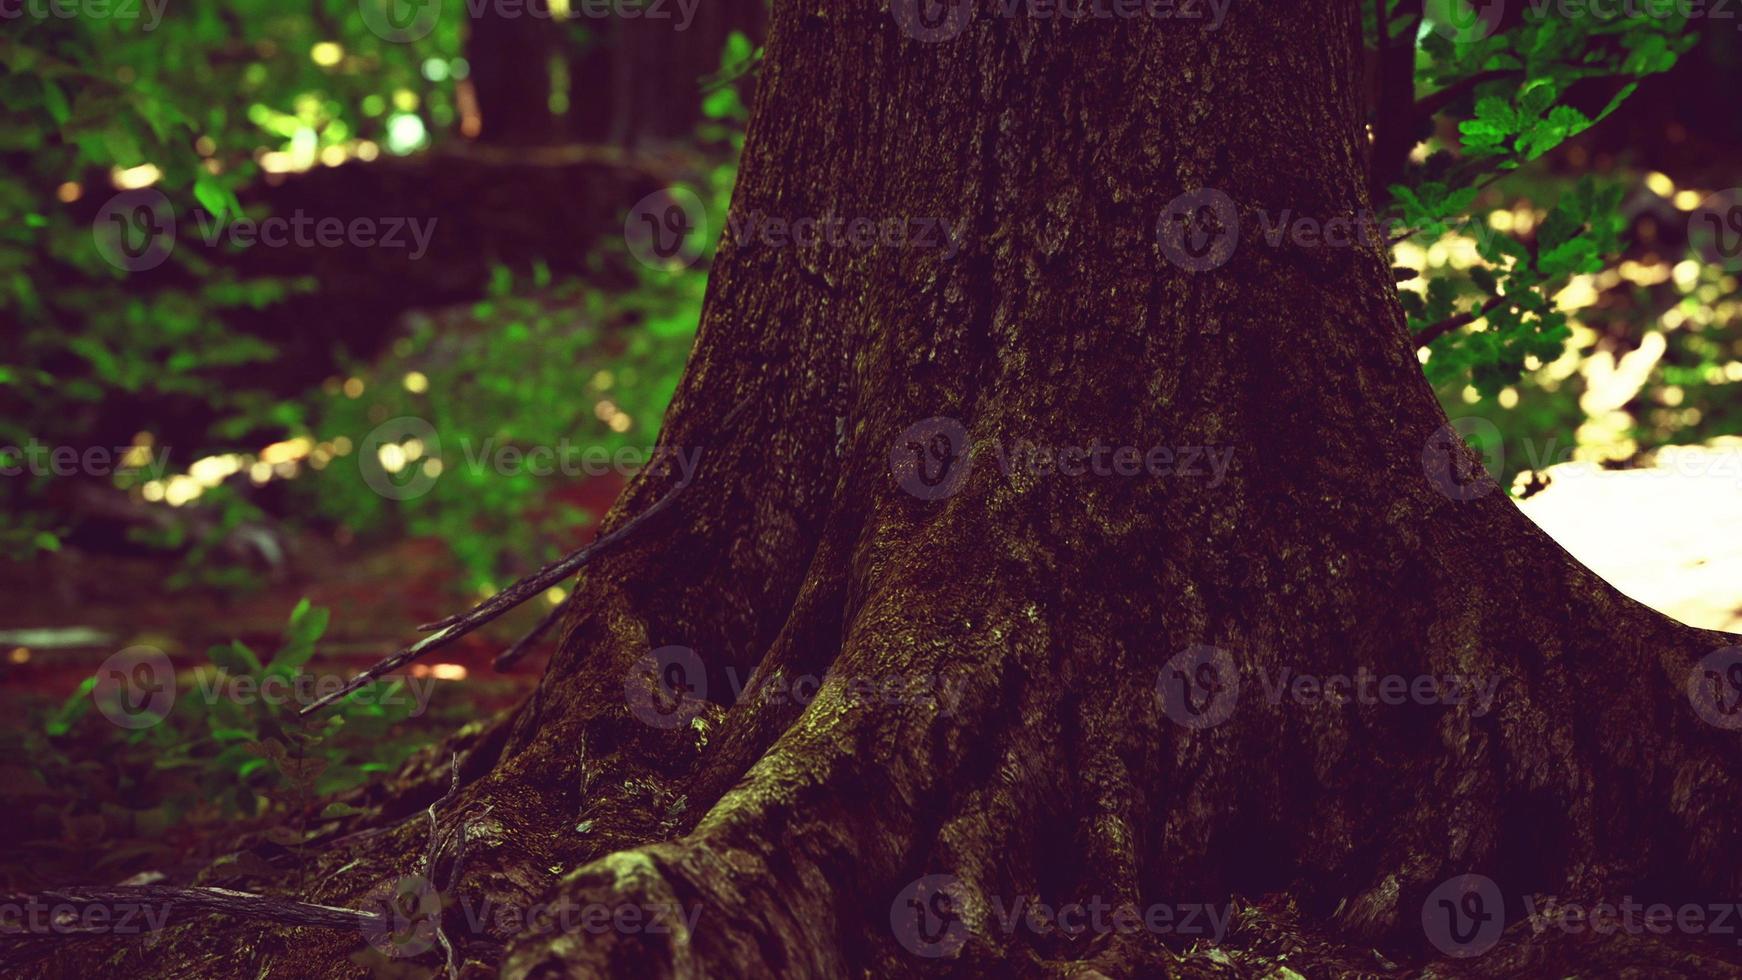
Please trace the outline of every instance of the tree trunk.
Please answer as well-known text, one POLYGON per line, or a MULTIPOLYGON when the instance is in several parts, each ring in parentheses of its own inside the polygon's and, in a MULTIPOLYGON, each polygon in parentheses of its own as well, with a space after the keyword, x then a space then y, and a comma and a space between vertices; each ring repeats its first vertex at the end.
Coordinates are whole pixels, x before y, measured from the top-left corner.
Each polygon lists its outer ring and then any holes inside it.
MULTIPOLYGON (((1523 518, 1450 433, 1416 360, 1381 243, 1334 247, 1265 242, 1260 217, 1348 218, 1366 208, 1357 3, 1249 2, 1208 32, 1201 21, 1004 18, 980 3, 958 38, 922 44, 872 4, 777 5, 732 211, 739 218, 941 219, 955 230, 950 247, 723 241, 693 355, 665 422, 665 445, 703 448, 702 469, 656 526, 583 571, 562 639, 537 691, 493 737, 474 737, 447 822, 469 822, 472 846, 450 899, 678 907, 699 912, 694 931, 471 929, 450 909, 446 928, 506 976, 1268 975, 1281 964, 1315 977, 1366 971, 1460 952, 1464 973, 1565 972, 1736 975, 1735 953, 1680 936, 1535 934, 1523 921, 1523 898, 1701 901, 1737 894, 1735 734, 1701 719, 1689 672, 1735 638, 1681 626, 1616 593, 1523 518), (1185 927, 1068 936, 999 920, 1022 899, 1137 906, 1238 903, 1219 945, 1185 927), (1495 683, 1493 698, 1399 704, 1272 694, 1295 677, 1362 673, 1495 683), (1169 448, 1159 476, 1033 469, 1014 458, 1027 446, 1169 448), (1443 909, 1472 912, 1463 874, 1491 878, 1505 901, 1500 945, 1432 924, 1443 909), (1197 207, 1185 232, 1159 219, 1205 188, 1235 202, 1238 245, 1197 207)), ((344 905, 414 865, 428 831, 420 814, 358 854, 335 849, 314 901, 344 905)), ((279 959, 307 975, 353 975, 356 938, 310 931, 279 959)), ((678 475, 650 470, 632 483, 609 520, 620 524, 672 491, 678 475)), ((380 811, 413 814, 437 794, 433 781, 380 811)))
POLYGON ((532 4, 507 10, 496 4, 485 4, 470 21, 465 49, 480 116, 479 141, 487 144, 527 146, 555 142, 559 134, 549 105, 552 89, 551 60, 559 34, 548 13, 532 14, 532 4))
POLYGON ((712 0, 694 5, 687 20, 680 4, 670 0, 654 9, 660 16, 587 21, 583 39, 571 40, 568 51, 570 104, 567 120, 571 136, 577 140, 635 146, 690 138, 702 119, 703 81, 719 72, 722 52, 732 31, 744 32, 753 42, 761 42, 766 30, 766 0, 712 0))

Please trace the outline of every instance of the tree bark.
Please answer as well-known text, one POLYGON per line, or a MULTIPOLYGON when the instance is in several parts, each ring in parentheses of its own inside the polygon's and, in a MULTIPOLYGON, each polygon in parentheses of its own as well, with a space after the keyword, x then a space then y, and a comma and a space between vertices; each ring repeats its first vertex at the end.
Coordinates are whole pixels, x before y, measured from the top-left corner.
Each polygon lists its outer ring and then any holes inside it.
MULTIPOLYGON (((448 820, 470 823, 471 855, 449 894, 471 902, 673 906, 698 912, 693 931, 482 929, 471 968, 511 977, 956 975, 1153 976, 1379 975, 1389 962, 1437 976, 1652 970, 1664 975, 1739 975, 1734 951, 1685 937, 1539 935, 1522 921, 1521 899, 1707 901, 1737 894, 1735 734, 1703 720, 1687 690, 1691 672, 1735 638, 1682 626, 1615 592, 1523 517, 1455 439, 1419 368, 1380 241, 1339 248, 1263 241, 1261 216, 1351 217, 1367 206, 1357 3, 1236 3, 1218 31, 1184 18, 1087 21, 996 16, 987 2, 954 40, 921 44, 874 6, 836 2, 777 5, 734 202, 734 216, 941 219, 957 230, 952 246, 721 243, 694 352, 660 439, 704 451, 701 472, 660 526, 583 570, 562 639, 537 690, 496 738, 474 738, 448 820), (998 920, 1014 899, 1137 906, 1236 903, 1221 942, 1149 929, 1070 938, 998 920), (1359 675, 1462 677, 1496 685, 1492 703, 1320 703, 1271 692, 1297 675, 1359 675), (1495 949, 1445 966, 1422 916, 1447 881, 1471 873, 1497 883, 1509 928, 1495 949), (1180 195, 1212 187, 1236 202, 1240 237, 1221 265, 1194 272, 1158 223, 1180 195), (1124 476, 1000 469, 1025 440, 1044 446, 1171 448, 1173 473, 1124 476), (671 725, 644 667, 651 651, 690 648, 701 663, 671 725), (954 903, 942 946, 907 909, 935 887, 954 903), (1194 446, 1228 454, 1226 471, 1180 469, 1194 446), (774 696, 809 674, 824 679, 813 699, 774 696), (855 685, 892 678, 908 685, 897 697, 855 685), (717 423, 746 397, 753 405, 727 434, 717 423)), ((311 902, 352 905, 377 882, 413 867, 427 828, 410 818, 357 853, 335 848, 311 902)), ((354 975, 356 938, 317 933, 280 957, 306 975, 354 975)), ((650 470, 631 484, 609 519, 619 524, 663 497, 679 476, 650 470)), ((410 812, 441 794, 433 777, 379 816, 410 812)), ((201 942, 192 931, 175 935, 177 957, 201 942)))
POLYGON ((691 138, 702 119, 703 81, 720 70, 721 55, 730 33, 740 30, 756 43, 766 35, 766 0, 711 0, 696 5, 686 21, 680 5, 672 1, 655 8, 661 16, 587 21, 584 41, 571 39, 567 51, 570 96, 567 122, 571 137, 588 142, 608 142, 630 147, 691 138))
POLYGON ((498 145, 525 146, 556 142, 560 134, 549 105, 552 89, 551 62, 558 38, 557 27, 541 3, 535 16, 531 3, 507 11, 495 4, 485 4, 470 21, 465 48, 480 116, 479 142, 498 145))

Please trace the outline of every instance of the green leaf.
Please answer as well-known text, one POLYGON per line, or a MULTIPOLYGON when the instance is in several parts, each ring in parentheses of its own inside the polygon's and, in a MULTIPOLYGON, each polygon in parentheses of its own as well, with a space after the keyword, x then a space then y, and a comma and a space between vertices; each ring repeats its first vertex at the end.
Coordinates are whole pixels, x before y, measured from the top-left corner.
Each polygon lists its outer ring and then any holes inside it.
POLYGON ((234 195, 211 175, 202 171, 196 178, 193 187, 193 192, 196 199, 214 218, 221 219, 227 214, 240 213, 240 206, 231 207, 235 201, 234 195))
POLYGON ((78 720, 89 712, 94 703, 91 694, 98 682, 96 675, 84 679, 75 690, 45 722, 45 731, 52 736, 65 735, 78 720))
POLYGON ((239 641, 234 641, 227 645, 215 645, 208 650, 208 657, 213 664, 233 675, 258 675, 262 670, 262 665, 256 656, 246 645, 239 641))
POLYGON ((1539 116, 1551 106, 1558 95, 1557 87, 1552 80, 1540 79, 1528 83, 1520 93, 1518 103, 1520 112, 1533 116, 1539 116))
POLYGON ((47 77, 40 78, 43 89, 43 97, 44 105, 57 126, 65 126, 71 115, 71 110, 67 98, 58 85, 47 77))

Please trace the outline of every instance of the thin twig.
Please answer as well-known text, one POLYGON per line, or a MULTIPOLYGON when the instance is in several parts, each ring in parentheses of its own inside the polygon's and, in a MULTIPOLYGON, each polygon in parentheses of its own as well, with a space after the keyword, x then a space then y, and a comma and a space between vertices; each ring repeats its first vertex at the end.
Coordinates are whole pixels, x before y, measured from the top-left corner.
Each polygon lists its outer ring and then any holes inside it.
MULTIPOLYGON (((446 792, 438 799, 432 802, 426 811, 429 821, 430 831, 423 862, 422 878, 433 887, 437 887, 435 868, 441 849, 441 840, 436 810, 455 796, 460 786, 458 753, 454 753, 450 761, 450 785, 446 792)), ((450 980, 457 980, 458 974, 454 948, 446 934, 439 913, 434 924, 435 936, 445 955, 447 974, 450 980)), ((465 837, 465 824, 462 820, 459 826, 460 849, 463 854, 465 837)))
POLYGON ((370 682, 401 667, 420 656, 473 632, 523 602, 572 574, 588 561, 620 544, 670 505, 688 484, 681 483, 657 502, 615 531, 564 558, 550 564, 465 613, 420 628, 438 631, 404 648, 357 675, 336 691, 315 700, 301 710, 298 715, 307 715, 341 699, 370 682))
POLYGON ((1504 297, 1494 296, 1474 310, 1447 318, 1429 326, 1415 333, 1412 338, 1419 348, 1425 348, 1441 336, 1471 323, 1497 308, 1505 302, 1504 297))
POLYGON ((706 95, 732 84, 751 72, 762 62, 764 52, 762 48, 758 48, 740 62, 709 77, 704 77, 699 81, 701 94, 706 95))
POLYGON ((578 570, 581 565, 621 543, 667 508, 687 486, 689 482, 680 482, 646 510, 625 522, 622 526, 568 555, 551 563, 486 600, 471 610, 418 626, 419 631, 448 629, 475 621, 482 616, 493 618, 506 610, 522 603, 578 570))
MULTIPOLYGON (((530 576, 522 579, 468 611, 420 626, 420 630, 436 630, 432 634, 404 648, 357 675, 335 692, 317 699, 299 711, 299 715, 307 715, 341 699, 373 680, 406 664, 420 656, 472 632, 572 574, 592 559, 620 545, 669 507, 698 476, 698 472, 692 472, 646 510, 627 520, 619 527, 569 555, 545 566, 530 576)), ((725 433, 754 399, 753 395, 744 398, 730 410, 719 425, 725 433)))
POLYGON ((565 612, 569 600, 566 596, 564 600, 551 610, 534 628, 495 658, 492 665, 494 670, 500 672, 508 670, 536 645, 565 612))
POLYGON ((1510 69, 1496 69, 1474 73, 1418 99, 1414 104, 1413 115, 1417 121, 1432 117, 1462 96, 1483 83, 1499 80, 1512 75, 1523 74, 1522 70, 1510 69))

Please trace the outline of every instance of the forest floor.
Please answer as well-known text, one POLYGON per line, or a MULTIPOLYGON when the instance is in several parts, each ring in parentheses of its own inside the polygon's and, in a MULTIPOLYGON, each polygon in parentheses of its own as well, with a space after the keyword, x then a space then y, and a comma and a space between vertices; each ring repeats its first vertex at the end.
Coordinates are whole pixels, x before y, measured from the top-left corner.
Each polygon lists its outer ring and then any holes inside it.
MULTIPOLYGON (((0 565, 0 711, 14 723, 36 724, 114 652, 137 643, 159 648, 180 670, 205 665, 207 648, 239 639, 263 655, 275 649, 290 611, 303 596, 333 615, 309 672, 349 677, 417 636, 415 626, 457 611, 469 603, 455 591, 456 572, 443 543, 431 539, 408 539, 339 545, 330 536, 302 532, 292 544, 297 558, 289 574, 244 595, 162 589, 172 564, 152 555, 100 556, 67 551, 35 565, 0 565)), ((1742 633, 1742 438, 1712 448, 1660 451, 1653 467, 1611 471, 1573 462, 1550 468, 1548 487, 1519 502, 1521 509, 1585 564, 1637 600, 1695 626, 1742 633)), ((490 661, 548 612, 547 597, 541 597, 412 667, 411 676, 430 686, 430 711, 408 721, 414 737, 429 737, 511 705, 536 684, 546 651, 538 649, 512 673, 495 673, 490 661)), ((143 866, 156 870, 209 859, 191 828, 174 861, 162 855, 114 864, 93 879, 89 852, 72 836, 45 858, 23 838, 16 844, 38 855, 12 864, 3 883, 14 886, 112 882, 143 866)), ((76 786, 50 786, 49 808, 69 813, 83 808, 76 786)), ((90 747, 77 741, 64 749, 72 764, 90 747)), ((43 816, 33 832, 53 834, 53 820, 43 816)), ((112 837, 96 845, 105 851, 121 845, 112 837)))

